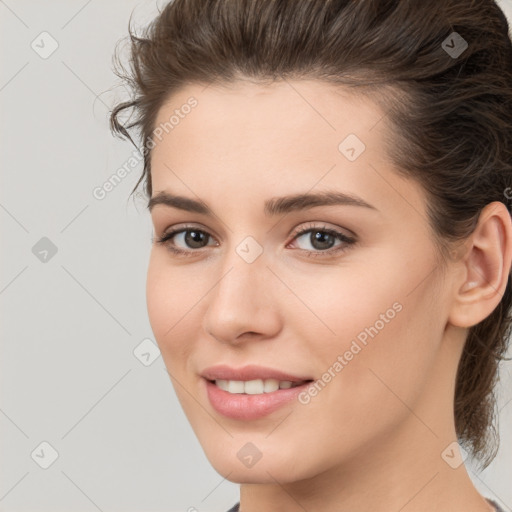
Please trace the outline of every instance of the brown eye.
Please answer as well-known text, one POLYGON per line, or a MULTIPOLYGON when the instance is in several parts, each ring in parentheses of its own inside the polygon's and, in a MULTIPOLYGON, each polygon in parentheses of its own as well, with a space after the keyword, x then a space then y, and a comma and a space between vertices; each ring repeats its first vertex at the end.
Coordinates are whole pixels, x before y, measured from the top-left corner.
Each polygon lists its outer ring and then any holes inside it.
POLYGON ((156 242, 165 246, 172 252, 179 254, 185 254, 192 255, 197 249, 201 249, 207 246, 209 241, 212 237, 205 231, 195 228, 180 228, 166 233, 157 239, 156 242))
POLYGON ((297 244, 299 248, 312 255, 322 255, 322 253, 326 253, 326 255, 336 252, 346 250, 351 245, 355 243, 355 239, 349 237, 338 231, 324 227, 316 227, 303 230, 296 234, 294 240, 295 242, 303 238, 306 243, 297 244), (339 244, 335 244, 338 240, 339 244))
POLYGON ((198 230, 186 230, 181 233, 185 233, 183 238, 186 245, 190 248, 201 248, 207 245, 209 235, 208 234, 198 230))
POLYGON ((336 238, 331 234, 326 232, 318 231, 312 231, 310 234, 310 242, 312 246, 316 249, 322 250, 329 249, 335 244, 336 238))

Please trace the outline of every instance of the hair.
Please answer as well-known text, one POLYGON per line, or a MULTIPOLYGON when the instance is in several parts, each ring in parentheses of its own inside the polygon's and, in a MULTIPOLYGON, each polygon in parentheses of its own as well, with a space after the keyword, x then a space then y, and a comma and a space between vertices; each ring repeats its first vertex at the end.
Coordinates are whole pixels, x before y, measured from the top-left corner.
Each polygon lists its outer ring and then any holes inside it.
MULTIPOLYGON (((173 93, 190 84, 227 86, 245 80, 267 85, 280 80, 316 79, 365 96, 381 106, 389 124, 385 134, 386 151, 397 173, 421 184, 427 198, 427 213, 442 269, 476 227, 481 210, 493 200, 505 203, 510 214, 512 163, 512 47, 507 19, 493 0, 260 0, 170 0, 138 38, 131 28, 131 16, 128 26, 130 42, 130 68, 128 73, 114 53, 114 73, 130 86, 130 100, 118 103, 110 114, 110 128, 115 136, 129 139, 137 148, 128 131, 135 127, 144 142, 144 169, 132 193, 144 179, 146 196, 151 197, 151 152, 157 114, 173 93), (132 123, 123 125, 118 118, 126 109, 136 116, 132 123)), ((509 271, 507 286, 499 304, 488 317, 470 328, 456 374, 454 405, 455 426, 458 440, 483 467, 487 467, 497 453, 499 442, 494 389, 498 379, 500 361, 505 359, 511 332, 512 279, 509 271)))

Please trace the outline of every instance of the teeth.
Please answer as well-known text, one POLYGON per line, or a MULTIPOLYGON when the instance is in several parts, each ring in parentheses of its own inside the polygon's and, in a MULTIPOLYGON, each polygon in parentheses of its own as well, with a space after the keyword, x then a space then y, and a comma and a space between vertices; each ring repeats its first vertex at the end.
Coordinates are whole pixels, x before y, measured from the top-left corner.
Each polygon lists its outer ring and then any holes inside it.
POLYGON ((282 389, 286 389, 300 385, 305 382, 301 382, 293 383, 290 381, 279 381, 275 379, 264 379, 266 380, 259 379, 247 381, 240 381, 224 380, 218 379, 220 380, 215 380, 215 384, 221 389, 234 394, 257 394, 268 393, 282 389))
POLYGON ((243 393, 244 391, 244 383, 241 381, 227 381, 227 391, 231 393, 243 393))

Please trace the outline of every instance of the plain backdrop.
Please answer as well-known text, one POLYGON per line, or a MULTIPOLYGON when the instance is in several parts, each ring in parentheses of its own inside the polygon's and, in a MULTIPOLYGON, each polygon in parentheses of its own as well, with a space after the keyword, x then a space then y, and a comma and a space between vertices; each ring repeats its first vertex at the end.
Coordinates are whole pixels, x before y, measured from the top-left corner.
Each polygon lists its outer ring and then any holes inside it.
MULTIPOLYGON (((1 326, 0 393, 0 511, 80 512, 93 511, 177 511, 224 512, 239 499, 239 486, 223 479, 209 464, 180 407, 151 332, 145 302, 145 280, 150 247, 151 221, 141 202, 127 199, 142 170, 141 160, 122 181, 101 200, 92 193, 135 154, 132 144, 112 138, 108 125, 108 112, 123 93, 111 68, 115 43, 126 36, 129 16, 133 12, 137 27, 147 24, 166 2, 142 0, 51 0, 0 0, 0 92, 1 154, 0 219, 2 245, 0 283, 1 326)), ((499 395, 501 445, 498 457, 486 470, 478 474, 467 460, 469 472, 481 493, 498 501, 508 512, 512 510, 512 363, 502 365, 499 395)), ((499 3, 512 21, 512 1, 504 0, 499 3)))

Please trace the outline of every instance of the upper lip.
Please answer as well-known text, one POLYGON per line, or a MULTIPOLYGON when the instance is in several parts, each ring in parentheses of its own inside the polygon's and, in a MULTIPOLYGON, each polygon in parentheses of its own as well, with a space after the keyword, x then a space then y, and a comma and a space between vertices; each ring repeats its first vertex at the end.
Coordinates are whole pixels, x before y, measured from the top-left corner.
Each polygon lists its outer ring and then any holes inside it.
POLYGON ((313 380, 307 376, 302 377, 290 374, 276 369, 255 365, 249 365, 238 368, 233 368, 226 365, 217 365, 206 368, 200 375, 209 380, 232 380, 243 381, 261 379, 275 379, 281 381, 301 382, 302 381, 313 380))

